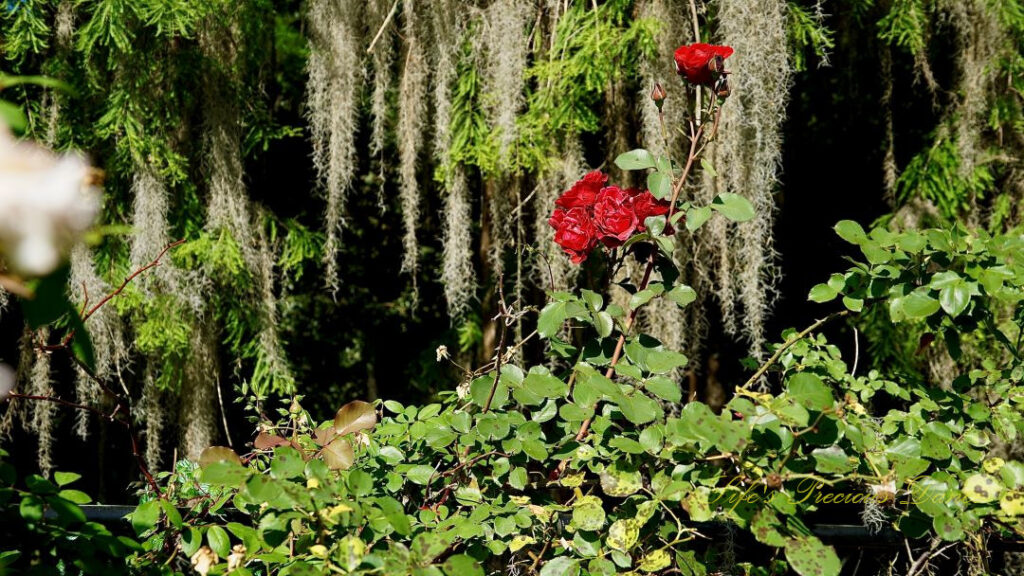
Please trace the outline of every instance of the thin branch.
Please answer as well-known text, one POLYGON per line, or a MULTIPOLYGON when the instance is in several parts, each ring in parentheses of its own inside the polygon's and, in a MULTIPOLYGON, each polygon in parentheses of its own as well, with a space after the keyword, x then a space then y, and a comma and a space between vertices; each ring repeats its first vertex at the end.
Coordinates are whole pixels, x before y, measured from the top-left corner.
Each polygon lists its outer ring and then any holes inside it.
POLYGON ((397 12, 399 1, 395 0, 393 5, 369 46, 366 52, 368 53, 372 53, 376 44, 382 36, 385 30, 397 12))
POLYGON ((843 310, 831 314, 824 318, 817 321, 790 339, 777 349, 775 353, 759 368, 752 377, 740 387, 746 389, 759 380, 770 367, 777 362, 783 353, 795 343, 805 338, 811 333, 819 328, 823 325, 837 318, 849 315, 849 310, 843 310))

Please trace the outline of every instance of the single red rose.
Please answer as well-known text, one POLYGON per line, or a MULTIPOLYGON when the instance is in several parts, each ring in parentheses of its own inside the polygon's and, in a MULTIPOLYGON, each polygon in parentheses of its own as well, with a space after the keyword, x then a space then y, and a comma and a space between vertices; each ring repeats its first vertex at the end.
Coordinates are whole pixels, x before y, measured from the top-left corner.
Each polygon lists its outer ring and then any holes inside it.
POLYGON ((661 216, 667 214, 669 209, 669 202, 665 200, 658 200, 647 190, 642 191, 635 189, 630 189, 632 206, 638 222, 637 230, 643 233, 646 229, 644 222, 647 218, 653 216, 661 216))
POLYGON ((601 189, 595 200, 593 211, 594 217, 594 224, 600 234, 601 241, 608 247, 617 247, 627 240, 637 229, 637 218, 632 205, 632 197, 629 192, 616 186, 609 186, 601 189))
POLYGON ((598 193, 608 180, 608 176, 599 171, 592 171, 579 180, 568 190, 561 195, 556 201, 556 205, 562 208, 569 209, 580 207, 588 208, 592 206, 598 193))
POLYGON ((711 62, 719 57, 724 60, 733 54, 734 50, 730 46, 713 45, 701 43, 681 46, 675 52, 674 57, 677 71, 680 75, 684 75, 689 82, 696 85, 710 85, 716 79, 716 75, 710 66, 711 62))
POLYGON ((555 229, 554 241, 570 256, 573 263, 578 264, 584 261, 597 243, 597 231, 587 209, 582 207, 576 207, 568 210, 556 209, 548 223, 555 229))

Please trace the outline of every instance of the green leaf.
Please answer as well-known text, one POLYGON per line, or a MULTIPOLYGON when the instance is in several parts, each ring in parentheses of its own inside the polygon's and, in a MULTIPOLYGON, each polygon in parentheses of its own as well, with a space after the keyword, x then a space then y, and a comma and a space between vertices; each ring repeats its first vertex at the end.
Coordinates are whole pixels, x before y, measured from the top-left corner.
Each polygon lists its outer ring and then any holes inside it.
POLYGON ((940 290, 939 301, 942 308, 949 316, 955 318, 965 310, 969 304, 971 296, 970 289, 967 283, 961 280, 945 286, 940 290))
POLYGON ((540 576, 579 576, 580 569, 578 560, 565 556, 559 556, 545 562, 540 572, 540 576))
POLYGON ((408 480, 419 485, 426 485, 433 476, 435 471, 434 468, 428 465, 416 465, 407 471, 405 475, 408 480))
POLYGON ((712 164, 707 158, 702 158, 700 162, 703 169, 707 173, 712 177, 716 177, 717 173, 712 164))
POLYGON ((838 294, 836 290, 827 284, 821 283, 814 286, 810 291, 808 296, 808 300, 818 303, 828 302, 836 298, 838 294))
POLYGON ((661 172, 651 172, 647 178, 648 189, 654 197, 660 200, 670 199, 672 192, 672 184, 671 177, 661 172))
POLYGON ((28 124, 27 118, 24 113, 21 107, 4 100, 0 100, 0 121, 8 125, 14 133, 19 133, 24 132, 28 124))
POLYGON ((62 487, 72 483, 76 481, 81 478, 81 474, 66 472, 58 472, 60 471, 54 473, 54 480, 58 486, 62 487))
POLYGON ((785 545, 785 556, 791 567, 799 576, 836 576, 840 573, 841 563, 833 548, 825 545, 818 538, 811 536, 791 539, 785 545))
POLYGON ((644 388, 648 391, 662 399, 672 403, 680 403, 682 396, 681 388, 678 382, 670 378, 663 376, 654 376, 644 381, 644 388))
POLYGON ((815 461, 815 469, 819 472, 828 474, 833 473, 846 473, 852 471, 856 465, 857 459, 849 457, 844 450, 838 446, 832 446, 825 448, 817 448, 813 450, 811 454, 815 461))
POLYGON ((644 149, 636 149, 631 151, 620 154, 614 161, 619 168, 626 171, 653 168, 657 165, 655 158, 651 153, 644 149))
POLYGON ((722 193, 715 198, 711 206, 715 210, 730 220, 737 222, 747 221, 753 218, 756 214, 753 206, 745 197, 732 193, 722 193))
POLYGON ((532 369, 523 382, 523 386, 531 392, 543 398, 565 398, 568 394, 568 386, 563 381, 547 372, 544 368, 536 368, 532 369))
POLYGON ((137 534, 140 535, 154 528, 159 520, 162 509, 159 502, 155 500, 140 504, 135 511, 130 514, 130 521, 137 534))
POLYGON ((666 294, 666 297, 681 307, 686 307, 697 299, 697 294, 695 290, 689 286, 681 284, 676 286, 666 294))
POLYGON ((231 552, 230 538, 225 530, 219 526, 210 526, 207 531, 206 537, 210 548, 222 558, 226 558, 231 552))
POLYGON ((446 576, 484 576, 485 572, 481 565, 473 557, 463 554, 457 554, 447 558, 442 567, 446 576))
POLYGON ((652 284, 645 289, 639 291, 632 295, 629 301, 629 309, 634 310, 648 303, 653 298, 664 292, 664 286, 661 284, 652 284))
POLYGON ((603 312, 597 312, 594 316, 594 322, 598 335, 603 338, 607 337, 614 331, 614 322, 610 314, 607 312, 601 311, 603 312))
POLYGON ((662 412, 658 403, 654 400, 642 394, 635 394, 631 396, 623 396, 617 399, 616 403, 622 413, 628 420, 634 424, 640 425, 648 423, 657 419, 662 412))
POLYGON ((688 231, 693 232, 702 226, 711 216, 713 212, 711 206, 705 206, 703 207, 694 207, 687 211, 686 216, 686 227, 688 231))
POLYGON ((38 497, 34 495, 27 495, 22 498, 19 508, 19 512, 22 518, 27 522, 37 522, 43 519, 43 501, 38 497))
POLYGON ((408 517, 401 503, 393 497, 381 497, 376 500, 377 504, 396 533, 405 536, 411 535, 411 525, 408 517))
POLYGON ((567 303, 562 301, 551 301, 542 310, 539 315, 537 329, 540 336, 545 338, 549 338, 557 334, 565 320, 568 318, 567 307, 567 303))
POLYGON ((800 372, 789 378, 787 390, 789 395, 798 403, 811 410, 822 411, 833 406, 834 398, 831 390, 817 375, 807 372, 800 372))
POLYGON ((926 318, 932 315, 940 309, 940 302, 928 295, 925 291, 919 290, 915 290, 902 299, 902 309, 907 318, 915 319, 926 318))
POLYGON ((599 497, 592 495, 586 495, 576 500, 572 508, 572 522, 575 527, 581 530, 592 531, 600 530, 605 525, 606 517, 602 501, 599 497))
POLYGON ((843 239, 852 244, 860 244, 867 240, 867 235, 861 226, 857 222, 850 220, 842 220, 836 224, 834 228, 837 234, 843 239))
MULTIPOLYGON (((485 406, 490 393, 491 387, 494 382, 495 378, 494 374, 487 374, 472 381, 470 388, 470 396, 475 404, 481 407, 485 406)), ((493 410, 499 408, 507 402, 509 393, 508 387, 504 382, 499 380, 492 402, 491 407, 493 410)))
POLYGON ((68 489, 59 491, 58 496, 75 504, 82 505, 88 504, 92 501, 90 496, 84 492, 78 490, 68 489))

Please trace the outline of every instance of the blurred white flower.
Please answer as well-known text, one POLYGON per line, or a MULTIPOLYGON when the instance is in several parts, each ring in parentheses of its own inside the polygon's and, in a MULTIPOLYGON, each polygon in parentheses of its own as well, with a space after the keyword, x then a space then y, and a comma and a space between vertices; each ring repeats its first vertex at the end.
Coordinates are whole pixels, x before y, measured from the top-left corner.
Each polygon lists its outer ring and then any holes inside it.
POLYGON ((0 363, 0 402, 6 399, 14 387, 16 379, 14 370, 6 364, 0 363))
POLYGON ((90 185, 90 170, 85 158, 76 154, 57 155, 30 142, 18 141, 4 126, 0 125, 0 250, 7 264, 13 271, 26 276, 40 276, 50 273, 58 267, 74 244, 93 223, 100 209, 99 192, 90 185))

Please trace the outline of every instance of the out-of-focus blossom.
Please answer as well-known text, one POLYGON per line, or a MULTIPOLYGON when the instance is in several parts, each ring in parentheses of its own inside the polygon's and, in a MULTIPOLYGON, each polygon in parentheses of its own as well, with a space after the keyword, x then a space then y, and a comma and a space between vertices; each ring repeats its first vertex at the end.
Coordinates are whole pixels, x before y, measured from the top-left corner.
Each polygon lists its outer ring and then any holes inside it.
POLYGON ((91 177, 89 165, 82 156, 75 154, 58 155, 29 142, 18 141, 4 126, 0 125, 0 254, 10 269, 24 276, 33 277, 45 275, 55 270, 65 258, 70 249, 93 223, 99 211, 99 193, 90 183, 91 177))
POLYGON ((16 381, 15 372, 12 368, 5 364, 0 363, 0 402, 5 400, 13 389, 16 381))
POLYGON ((202 576, 207 576, 213 566, 219 562, 220 558, 209 546, 202 546, 191 558, 191 563, 195 571, 202 576))

